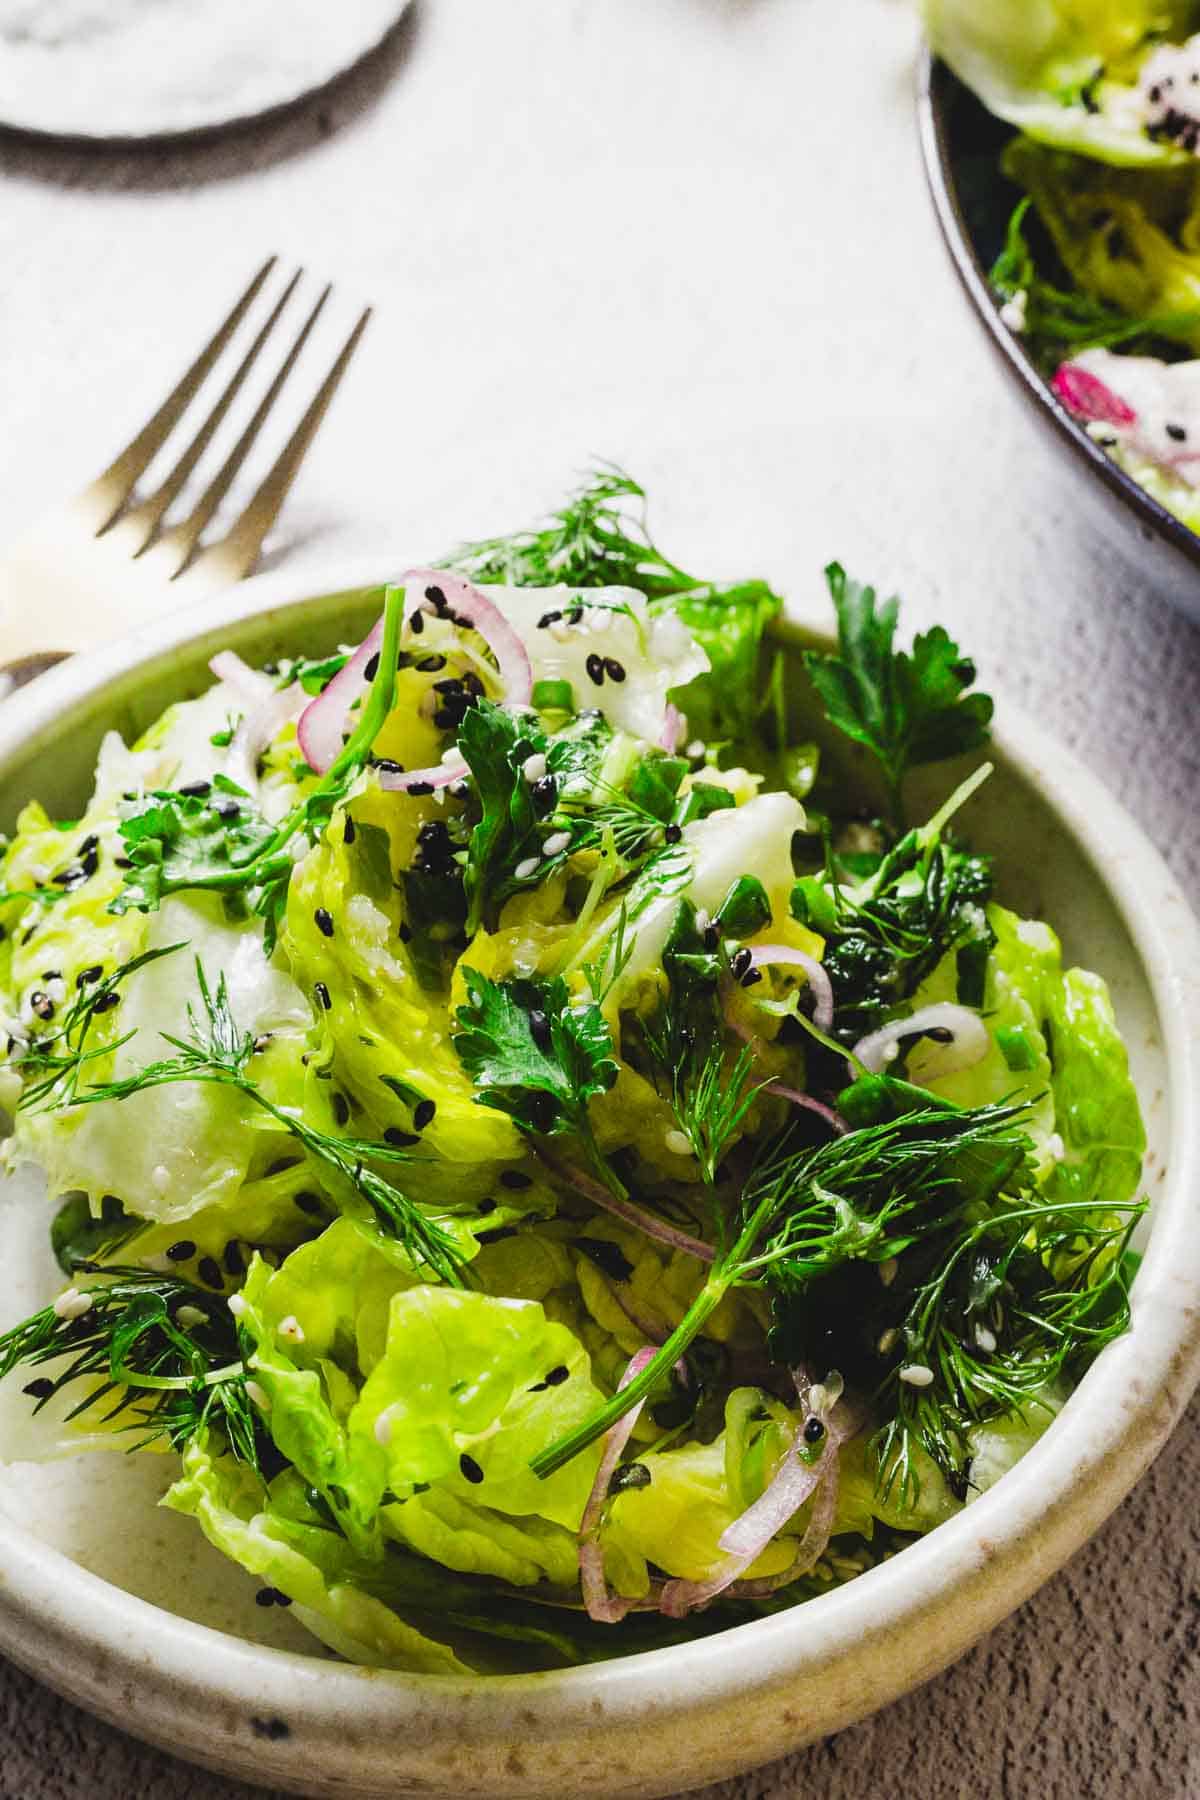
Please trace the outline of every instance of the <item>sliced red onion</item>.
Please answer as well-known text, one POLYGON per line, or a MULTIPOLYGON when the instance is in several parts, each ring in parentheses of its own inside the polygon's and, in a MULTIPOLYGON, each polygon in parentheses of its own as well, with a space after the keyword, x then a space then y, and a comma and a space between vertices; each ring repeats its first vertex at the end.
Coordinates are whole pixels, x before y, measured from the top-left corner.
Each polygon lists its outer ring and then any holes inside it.
POLYGON ((600 1279, 616 1304, 629 1320, 652 1345, 661 1346, 668 1334, 668 1329, 662 1320, 642 1307, 634 1297, 628 1283, 613 1280, 601 1275, 600 1279))
POLYGON ((572 1165, 561 1160, 543 1146, 539 1146, 537 1154, 550 1170, 592 1203, 647 1236, 672 1248, 683 1251, 706 1263, 714 1262, 714 1249, 707 1243, 681 1231, 630 1202, 621 1200, 609 1192, 603 1185, 572 1165))
POLYGON ((235 730, 226 754, 225 771, 229 778, 253 795, 258 784, 258 759, 277 734, 283 725, 296 716, 308 699, 300 683, 293 683, 283 690, 274 689, 251 711, 244 714, 235 730))
MULTIPOLYGON (((505 704, 528 704, 532 691, 532 671, 528 655, 518 634, 497 607, 465 578, 442 570, 424 568, 407 571, 399 580, 406 589, 402 625, 407 627, 418 612, 441 614, 480 633, 495 657, 505 704), (442 605, 429 597, 435 591, 441 598, 442 605)), ((370 684, 365 671, 383 641, 381 619, 344 667, 303 713, 297 730, 302 750, 313 769, 325 773, 341 751, 349 709, 370 684)), ((414 783, 439 787, 462 777, 466 765, 459 763, 380 777, 383 784, 394 790, 409 790, 414 783)))
POLYGON ((821 1030, 827 1032, 832 1028, 834 1013, 834 998, 830 977, 821 962, 810 954, 786 945, 769 944, 751 947, 751 967, 757 968, 774 965, 798 966, 804 970, 814 994, 813 1022, 821 1030))
POLYGON ((213 655, 208 665, 214 676, 233 690, 247 712, 262 704, 267 697, 276 691, 270 678, 246 664, 233 650, 222 650, 213 655))
MULTIPOLYGON (((612 1426, 604 1436, 602 1455, 580 1524, 578 1556, 584 1604, 590 1617, 598 1622, 618 1624, 636 1604, 634 1600, 612 1594, 608 1587, 599 1535, 604 1506, 613 1474, 645 1403, 643 1398, 612 1426)), ((648 1346, 633 1356, 618 1384, 619 1392, 654 1359, 656 1348, 648 1346)))
POLYGON ((665 711, 663 726, 659 741, 661 747, 670 754, 676 750, 686 723, 682 715, 672 702, 668 702, 665 711))
POLYGON ((896 1020, 862 1038, 855 1046, 847 1065, 852 1076, 858 1073, 857 1064, 874 1073, 880 1073, 897 1053, 894 1047, 907 1038, 928 1034, 949 1035, 946 1055, 939 1063, 938 1076, 973 1067, 986 1056, 991 1044, 990 1034, 977 1012, 953 1003, 941 1002, 922 1008, 907 1018, 896 1020))
POLYGON ((763 1091, 784 1099, 792 1104, 816 1114, 838 1135, 845 1135, 849 1129, 847 1122, 836 1110, 812 1096, 776 1081, 765 1083, 763 1091))
POLYGON ((769 1592, 809 1571, 825 1550, 836 1512, 839 1450, 846 1434, 831 1419, 837 1402, 830 1393, 825 1410, 805 1411, 806 1415, 775 1474, 761 1496, 723 1531, 718 1547, 726 1553, 726 1560, 715 1573, 702 1581, 672 1580, 664 1586, 659 1607, 667 1616, 680 1618, 738 1584, 739 1595, 751 1598, 755 1592, 769 1592), (790 1567, 780 1576, 739 1583, 743 1571, 752 1565, 807 1500, 815 1494, 813 1510, 790 1567), (813 1462, 804 1461, 805 1431, 812 1416, 818 1417, 826 1430, 821 1455, 813 1462))
POLYGON ((1059 367, 1051 383, 1054 393, 1074 415, 1086 421, 1121 426, 1131 426, 1137 422, 1137 415, 1133 408, 1093 373, 1075 363, 1066 362, 1059 367))

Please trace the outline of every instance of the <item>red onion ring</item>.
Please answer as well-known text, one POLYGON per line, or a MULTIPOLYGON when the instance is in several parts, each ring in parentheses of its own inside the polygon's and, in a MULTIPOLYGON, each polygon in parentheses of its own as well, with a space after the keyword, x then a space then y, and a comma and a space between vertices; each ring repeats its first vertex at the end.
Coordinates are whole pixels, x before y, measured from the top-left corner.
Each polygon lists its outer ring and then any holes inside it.
POLYGON ((834 998, 830 977, 821 962, 810 954, 786 945, 770 944, 751 947, 751 967, 758 968, 768 965, 787 965, 798 966, 804 970, 814 994, 813 1022, 822 1031, 829 1032, 832 1027, 834 1014, 834 998))
MULTIPOLYGON (((636 1604, 635 1600, 612 1594, 607 1584, 599 1535, 604 1505, 615 1469, 645 1403, 643 1398, 604 1435, 602 1457, 580 1522, 578 1556, 584 1604, 589 1616, 598 1622, 618 1624, 636 1604)), ((618 1384, 619 1392, 652 1360, 657 1350, 648 1345, 632 1357, 618 1384)))
MULTIPOLYGON (((791 1566, 782 1577, 768 1578, 780 1586, 811 1569, 824 1551, 836 1511, 838 1454, 843 1437, 826 1419, 826 1441, 820 1457, 813 1463, 804 1462, 799 1455, 808 1421, 807 1415, 775 1474, 761 1496, 725 1529, 718 1546, 727 1553, 725 1563, 704 1581, 673 1580, 664 1585, 659 1609, 669 1617, 680 1618, 724 1593, 761 1554, 804 1503, 832 1477, 832 1496, 814 1509, 791 1566)), ((757 1581, 740 1584, 743 1595, 747 1598, 759 1585, 757 1581)))
POLYGON ((618 1282, 601 1274, 600 1280, 624 1315, 651 1344, 661 1347, 669 1333, 663 1321, 642 1308, 634 1298, 626 1282, 618 1282))
MULTIPOLYGON (((532 691, 532 671, 528 655, 518 634, 497 607, 464 577, 445 571, 423 568, 408 570, 399 580, 406 590, 401 627, 409 626, 416 613, 439 607, 428 597, 434 589, 444 598, 444 615, 478 632, 495 656, 505 704, 528 705, 532 691)), ((347 713, 369 684, 365 671, 383 641, 381 619, 343 668, 305 710, 297 728, 301 748, 311 767, 321 774, 327 771, 341 751, 347 713)), ((437 788, 461 778, 467 766, 460 760, 425 769, 380 775, 381 784, 394 792, 408 790, 415 784, 437 788)))
POLYGON ((1093 373, 1071 362, 1065 362, 1059 367, 1051 382, 1052 391, 1073 415, 1086 421, 1124 427, 1135 425, 1138 416, 1132 407, 1093 373))
POLYGON ((670 754, 676 750, 684 725, 683 716, 672 702, 668 702, 665 710, 663 726, 659 741, 660 746, 670 754))
POLYGON ((652 1239, 687 1253, 708 1264, 714 1262, 714 1249, 703 1241, 679 1230, 629 1202, 618 1199, 599 1183, 572 1165, 562 1161, 540 1145, 535 1152, 539 1158, 553 1173, 596 1206, 652 1239))
POLYGON ((849 1129, 847 1122, 835 1109, 807 1094, 776 1081, 770 1081, 764 1085, 763 1091, 784 1099, 797 1106, 814 1113, 822 1119, 836 1135, 845 1135, 849 1129))
POLYGON ((840 1482, 839 1445, 833 1445, 832 1439, 822 1460, 825 1466, 814 1494, 811 1514, 791 1565, 777 1575, 733 1582, 725 1591, 730 1598, 762 1598, 775 1592, 812 1570, 827 1547, 836 1516, 840 1482))
POLYGON ((920 1009, 908 1018, 896 1020, 865 1036, 855 1045, 848 1065, 852 1077, 858 1073, 857 1064, 876 1074, 881 1072, 890 1060, 891 1047, 903 1039, 931 1032, 949 1032, 958 1045, 960 1055, 948 1058, 938 1074, 947 1074, 972 1067, 986 1056, 991 1045, 991 1037, 977 1012, 951 1002, 939 1002, 920 1009))

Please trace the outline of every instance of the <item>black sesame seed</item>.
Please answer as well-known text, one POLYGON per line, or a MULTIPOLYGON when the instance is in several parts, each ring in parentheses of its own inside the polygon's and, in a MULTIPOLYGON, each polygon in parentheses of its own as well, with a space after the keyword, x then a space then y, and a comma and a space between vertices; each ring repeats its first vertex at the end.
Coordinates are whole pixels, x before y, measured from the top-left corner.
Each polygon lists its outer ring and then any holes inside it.
POLYGON ((54 1391, 54 1383, 46 1378, 37 1378, 24 1385, 23 1391, 26 1395, 39 1400, 49 1397, 54 1391))
POLYGON ((42 1020, 47 1022, 53 1019, 56 1010, 53 1002, 47 994, 40 990, 35 990, 30 998, 30 1005, 33 1012, 42 1020))
POLYGON ((223 1286, 223 1278, 221 1269, 216 1260, 211 1256, 205 1256, 197 1263, 197 1273, 201 1281, 212 1288, 219 1289, 223 1286))
POLYGON ((425 589, 425 598, 433 604, 440 614, 448 605, 444 590, 440 585, 430 584, 425 589))
POLYGON ((643 1489, 651 1485, 652 1479, 651 1469, 645 1464, 637 1461, 633 1461, 622 1465, 615 1469, 608 1485, 608 1497, 613 1498, 625 1491, 643 1489))
POLYGON ((446 667, 446 656, 434 653, 419 660, 415 666, 419 672, 428 673, 438 672, 446 667))
POLYGON ((576 604, 569 609, 565 614, 566 622, 575 627, 582 621, 584 613, 584 608, 582 604, 576 604))
POLYGON ((711 923, 703 930, 702 939, 704 948, 709 951, 715 951, 719 945, 720 937, 720 928, 715 923, 711 923))
POLYGON ((585 667, 588 675, 593 684, 599 686, 603 684, 605 669, 604 659, 596 653, 592 653, 587 656, 585 667))
POLYGON ((273 1591, 275 1605, 284 1608, 289 1607, 293 1604, 291 1596, 276 1588, 273 1591))
POLYGON ((480 1484, 484 1479, 484 1473, 479 1463, 467 1453, 463 1453, 460 1457, 459 1462, 460 1471, 465 1480, 473 1484, 480 1484))
POLYGON ((752 967, 753 958, 751 950, 745 946, 735 952, 730 961, 730 966, 732 974, 739 979, 747 973, 752 967))
POLYGON ((744 989, 752 987, 762 980, 761 972, 757 969, 751 968, 741 979, 741 985, 744 989))
POLYGON ((618 683, 624 682, 626 678, 626 671, 624 665, 612 657, 605 657, 604 662, 604 669, 610 679, 618 683))
POLYGON ((1185 442, 1188 436, 1186 428, 1176 423, 1168 423, 1166 426, 1166 431, 1169 438, 1176 442, 1185 442))
POLYGON ((448 677, 433 683, 433 690, 439 693, 449 695, 457 695, 465 691, 461 680, 456 677, 448 677))
POLYGON ((481 1246, 486 1246, 507 1238, 515 1237, 518 1233, 514 1226, 502 1226, 476 1233, 476 1241, 481 1246))
POLYGON ((307 1215, 314 1217, 323 1216, 326 1209, 319 1195, 309 1190, 304 1190, 295 1194, 294 1201, 295 1206, 307 1215))
POLYGON ((532 1009, 528 1015, 530 1034, 535 1044, 546 1053, 550 1050, 552 1043, 552 1031, 547 1015, 539 1009, 532 1009))
POLYGON ((418 1136, 395 1126, 385 1128, 384 1135, 385 1142, 396 1148, 408 1148, 419 1142, 418 1136))
POLYGON ((820 1442, 825 1436, 825 1427, 821 1420, 815 1416, 810 1416, 806 1422, 803 1433, 805 1442, 811 1445, 820 1442))
POLYGON ((78 847, 77 855, 84 857, 98 849, 99 841, 97 834, 88 834, 78 847))
POLYGON ((212 785, 210 781, 201 779, 191 782, 180 787, 176 790, 181 796, 201 798, 205 798, 211 793, 212 785))
POLYGON ((108 1011, 119 1005, 121 1001, 120 992, 110 989, 99 993, 92 1004, 92 1012, 97 1015, 108 1011))
POLYGON ((532 1178, 520 1170, 506 1170, 501 1172, 499 1179, 501 1185, 511 1190, 518 1191, 527 1189, 533 1185, 532 1178))
POLYGON ((371 655, 363 669, 363 677, 366 682, 373 682, 378 672, 380 660, 379 651, 371 655))
POLYGON ((424 616, 419 609, 409 617, 409 627, 414 635, 420 635, 424 629, 424 616))
POLYGON ((134 866, 132 861, 129 857, 122 855, 114 856, 114 866, 121 870, 130 869, 134 866))
POLYGON ((546 1374, 544 1379, 548 1387, 555 1387, 561 1385, 569 1379, 569 1369, 564 1365, 557 1365, 546 1374))
POLYGON ((324 982, 318 981, 314 987, 314 992, 317 999, 322 1008, 327 1011, 331 1010, 332 1003, 329 988, 324 982))
POLYGON ((449 828, 443 820, 428 820, 419 827, 417 834, 417 842, 426 847, 448 845, 450 837, 449 828))
POLYGON ((682 827, 677 823, 670 823, 664 829, 664 840, 669 845, 674 845, 681 841, 682 835, 682 827))
POLYGON ((334 1092, 331 1097, 332 1109, 338 1126, 345 1126, 350 1118, 350 1108, 349 1103, 344 1095, 338 1092, 334 1092))
POLYGON ((61 970, 53 969, 42 971, 41 977, 44 981, 49 982, 63 979, 61 970))
POLYGON ((479 1202, 477 1210, 480 1216, 488 1216, 496 1210, 497 1206, 495 1199, 489 1197, 479 1202))
POLYGON ((275 1606, 275 1590, 270 1587, 264 1587, 257 1590, 255 1597, 256 1604, 263 1609, 275 1606))
POLYGON ((328 910, 322 906, 314 911, 314 920, 318 929, 325 937, 330 938, 334 935, 334 925, 332 917, 328 910))
POLYGON ((392 774, 400 774, 404 773, 403 765, 392 759, 386 758, 372 757, 372 766, 383 773, 392 774))
POLYGON ((431 782, 424 780, 410 781, 407 790, 411 797, 425 797, 434 793, 434 787, 431 782))
POLYGON ((561 610, 553 610, 545 613, 539 618, 537 624, 539 629, 547 629, 553 624, 561 620, 563 615, 561 610))
POLYGON ((81 988, 86 984, 90 984, 99 980, 103 973, 103 965, 91 965, 83 970, 77 975, 75 984, 77 988, 81 988))
POLYGON ((545 774, 534 783, 531 790, 531 797, 536 807, 544 811, 554 805, 558 792, 556 778, 551 774, 545 774))
POLYGON ((240 817, 242 809, 239 803, 231 797, 223 797, 214 801, 212 810, 225 822, 232 822, 240 817))
POLYGON ((166 1249, 166 1255, 169 1260, 176 1262, 188 1261, 195 1256, 197 1247, 194 1241, 186 1239, 177 1241, 166 1249))
POLYGON ((240 1244, 235 1240, 230 1240, 226 1245, 222 1257, 222 1261, 225 1272, 232 1277, 237 1277, 245 1273, 246 1266, 245 1259, 240 1244))
POLYGON ((611 1240, 584 1236, 574 1239, 574 1246, 611 1279, 620 1282, 627 1282, 634 1272, 634 1267, 619 1246, 611 1240))
POLYGON ((436 1103, 431 1099, 426 1098, 421 1100, 414 1109, 412 1117, 413 1125, 416 1131, 421 1132, 432 1122, 436 1112, 436 1103))
POLYGON ((447 790, 450 796, 457 800, 466 799, 470 793, 470 783, 463 778, 452 783, 447 790))
POLYGON ((351 845, 355 842, 356 836, 356 827, 352 816, 346 813, 344 824, 344 829, 343 840, 345 845, 351 845))

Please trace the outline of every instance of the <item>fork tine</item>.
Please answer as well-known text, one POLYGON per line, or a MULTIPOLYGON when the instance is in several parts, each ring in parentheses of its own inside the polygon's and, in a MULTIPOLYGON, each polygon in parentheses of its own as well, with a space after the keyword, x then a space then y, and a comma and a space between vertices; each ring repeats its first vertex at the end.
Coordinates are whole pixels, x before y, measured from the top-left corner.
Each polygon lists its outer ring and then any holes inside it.
POLYGON ((129 542, 135 556, 140 556, 150 545, 164 516, 185 485, 241 388, 301 279, 301 271, 297 270, 193 440, 155 492, 121 516, 116 527, 129 542))
POLYGON ((370 320, 373 308, 367 307, 359 318, 337 358, 282 452, 236 524, 224 538, 205 551, 204 556, 229 581, 240 580, 256 564, 264 539, 273 524, 370 320))
POLYGON ((115 520, 136 483, 172 431, 237 328, 277 260, 273 255, 266 261, 210 341, 152 417, 100 476, 87 486, 80 498, 95 513, 97 535, 107 529, 115 520))
POLYGON ((218 471, 189 515, 160 536, 156 547, 161 554, 170 579, 175 579, 188 565, 203 533, 241 468, 323 309, 332 290, 331 283, 322 292, 284 359, 254 414, 226 461, 218 471))

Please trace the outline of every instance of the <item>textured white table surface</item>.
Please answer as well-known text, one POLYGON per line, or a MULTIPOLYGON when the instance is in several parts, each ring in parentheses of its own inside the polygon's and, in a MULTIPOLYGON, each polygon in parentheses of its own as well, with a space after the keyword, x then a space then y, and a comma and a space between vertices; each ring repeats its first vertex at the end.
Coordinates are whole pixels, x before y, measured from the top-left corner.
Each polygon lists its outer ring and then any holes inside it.
MULTIPOLYGON (((957 628, 996 692, 1033 709, 1100 771, 1148 829, 1193 897, 1200 893, 1200 634, 1165 606, 1138 571, 1099 544, 956 287, 927 204, 913 124, 913 25, 902 0, 424 0, 373 66, 289 117, 205 146, 108 157, 0 140, 0 530, 94 472, 143 415, 268 249, 339 282, 339 326, 365 298, 379 307, 362 353, 291 500, 272 558, 294 566, 376 544, 419 555, 532 518, 595 455, 621 460, 651 488, 655 530, 671 552, 700 572, 765 573, 786 590, 812 593, 830 556, 902 591, 911 625, 942 619, 957 628)), ((1200 1794, 1200 1413, 1196 1411, 1117 1517, 1056 1581, 952 1671, 879 1716, 769 1769, 709 1791, 709 1798, 797 1796, 1137 1800, 1200 1794)), ((0 1793, 8 1800, 217 1799, 248 1793, 133 1744, 0 1666, 0 1793)))

